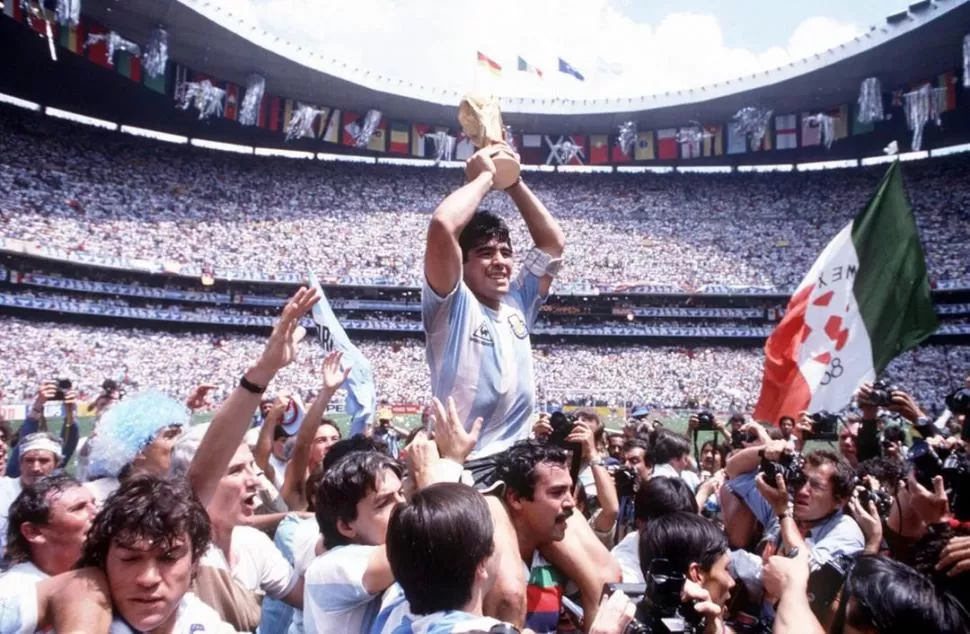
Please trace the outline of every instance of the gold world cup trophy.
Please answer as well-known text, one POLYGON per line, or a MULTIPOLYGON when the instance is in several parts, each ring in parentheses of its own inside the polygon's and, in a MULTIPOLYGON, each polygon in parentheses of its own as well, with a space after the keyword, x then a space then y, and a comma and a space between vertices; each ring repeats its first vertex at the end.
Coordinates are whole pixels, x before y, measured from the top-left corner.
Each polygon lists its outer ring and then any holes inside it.
POLYGON ((520 167, 518 156, 506 145, 506 133, 497 98, 472 94, 464 96, 459 107, 458 118, 461 128, 479 150, 486 149, 496 168, 493 184, 493 188, 503 190, 513 185, 519 179, 520 167))

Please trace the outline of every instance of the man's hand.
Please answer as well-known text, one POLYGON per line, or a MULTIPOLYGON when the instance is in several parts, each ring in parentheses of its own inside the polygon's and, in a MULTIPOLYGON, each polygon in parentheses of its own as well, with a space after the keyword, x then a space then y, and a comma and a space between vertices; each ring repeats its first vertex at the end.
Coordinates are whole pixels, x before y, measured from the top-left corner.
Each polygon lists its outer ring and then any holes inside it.
POLYGON ((293 362, 296 357, 298 344, 306 334, 305 329, 299 325, 299 321, 321 299, 316 290, 301 287, 284 308, 282 316, 275 326, 255 367, 254 375, 251 380, 265 386, 279 370, 293 362))
POLYGON ((63 402, 65 410, 72 411, 76 408, 77 400, 77 393, 73 390, 67 390, 65 394, 63 402))
POLYGON ((865 549, 867 554, 878 554, 882 542, 883 534, 882 522, 874 501, 869 500, 867 508, 863 506, 858 496, 864 487, 857 487, 849 501, 849 507, 857 523, 865 536, 865 549))
POLYGON ((952 577, 967 572, 970 568, 970 536, 957 536, 951 538, 941 552, 939 560, 934 569, 940 571, 947 570, 947 576, 952 577))
POLYGON ((925 413, 923 411, 911 396, 903 390, 897 390, 892 392, 890 410, 898 413, 912 424, 915 425, 920 418, 925 417, 925 413))
POLYGON ((790 450, 787 441, 781 440, 769 440, 764 446, 764 457, 770 461, 774 462, 778 462, 783 454, 790 450))
POLYGON ((56 395, 57 389, 55 382, 44 382, 36 394, 35 399, 32 405, 32 409, 43 412, 43 407, 46 402, 54 399, 56 395))
POLYGON ((434 409, 433 418, 434 437, 441 457, 455 462, 462 465, 477 444, 483 420, 480 416, 473 423, 471 433, 466 431, 457 410, 457 406, 453 397, 449 397, 447 409, 437 398, 433 398, 432 403, 434 409))
POLYGON ((208 396, 210 391, 214 390, 218 387, 213 384, 199 384, 186 401, 186 406, 193 412, 211 407, 211 403, 208 396))
POLYGON ((772 596, 778 598, 787 592, 806 593, 810 573, 807 550, 802 548, 794 558, 779 556, 773 556, 768 559, 763 569, 763 582, 765 590, 772 596))
POLYGON ((636 606, 622 591, 617 591, 608 597, 603 595, 595 618, 589 629, 589 634, 622 634, 627 626, 635 616, 636 606))
POLYGON ((466 161, 465 172, 468 181, 472 181, 482 174, 488 173, 494 177, 496 171, 496 167, 490 155, 494 150, 489 146, 478 151, 474 154, 466 161))
POLYGON ((352 366, 341 370, 341 364, 343 353, 337 350, 333 350, 325 356, 323 367, 323 390, 331 394, 335 393, 346 380, 351 372, 352 366))
POLYGON ((744 424, 739 430, 743 432, 752 431, 757 435, 757 441, 752 443, 745 443, 745 446, 767 445, 772 442, 771 438, 764 427, 758 423, 752 421, 744 424))
POLYGON ((934 476, 932 481, 934 490, 931 492, 917 481, 914 473, 911 471, 906 482, 900 481, 899 496, 901 504, 910 506, 921 520, 928 525, 940 523, 949 519, 950 515, 949 505, 942 476, 934 476))
POLYGON ((692 604, 695 611, 706 619, 704 633, 717 634, 722 633, 721 616, 722 610, 720 606, 713 602, 708 591, 698 584, 690 580, 685 580, 681 595, 681 602, 687 604, 692 604))
POLYGON ((775 479, 776 487, 772 487, 767 484, 765 480, 765 474, 759 473, 755 480, 758 491, 769 504, 776 515, 781 515, 788 511, 789 499, 786 483, 782 474, 776 474, 775 479))
POLYGON ((863 420, 875 420, 878 415, 878 406, 871 404, 871 396, 873 389, 873 385, 870 381, 861 385, 856 395, 856 400, 861 412, 863 420))
POLYGON ((550 424, 547 416, 540 415, 539 419, 537 421, 533 426, 533 434, 536 439, 544 441, 551 435, 553 430, 550 424))
POLYGON ((814 422, 807 411, 801 411, 795 426, 796 430, 803 434, 813 432, 814 426, 814 422))
POLYGON ((581 446, 582 458, 584 462, 588 463, 598 457, 593 431, 584 423, 577 423, 573 428, 566 440, 568 443, 576 443, 581 446))
POLYGON ((409 473, 414 478, 415 488, 420 489, 435 483, 434 471, 439 459, 439 453, 435 442, 430 440, 426 432, 420 430, 412 441, 405 449, 409 473))

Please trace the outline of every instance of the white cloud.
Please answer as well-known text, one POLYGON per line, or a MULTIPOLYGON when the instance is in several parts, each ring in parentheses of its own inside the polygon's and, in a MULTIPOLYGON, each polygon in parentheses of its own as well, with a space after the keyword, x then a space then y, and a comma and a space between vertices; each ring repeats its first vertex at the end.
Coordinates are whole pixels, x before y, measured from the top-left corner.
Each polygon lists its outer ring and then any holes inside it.
POLYGON ((807 18, 792 32, 785 45, 758 51, 725 46, 722 26, 713 15, 683 12, 669 14, 657 25, 634 22, 608 0, 448 0, 357 0, 341 3, 312 0, 220 0, 268 31, 350 65, 417 84, 458 91, 486 88, 508 96, 566 96, 573 97, 636 96, 701 86, 779 67, 852 39, 861 32, 858 27, 825 17, 807 18), (497 83, 479 69, 474 57, 478 49, 504 65, 503 79, 497 83), (543 70, 546 77, 541 81, 514 70, 518 54, 543 70), (559 55, 587 75, 585 83, 556 72, 559 55), (624 73, 619 77, 597 72, 598 58, 622 65, 624 73))

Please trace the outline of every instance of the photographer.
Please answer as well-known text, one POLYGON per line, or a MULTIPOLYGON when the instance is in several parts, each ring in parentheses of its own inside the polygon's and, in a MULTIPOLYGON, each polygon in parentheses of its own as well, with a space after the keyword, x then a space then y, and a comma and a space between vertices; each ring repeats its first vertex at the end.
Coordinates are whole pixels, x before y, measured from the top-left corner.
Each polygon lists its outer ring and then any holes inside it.
POLYGON ((698 475, 691 470, 690 457, 691 448, 689 439, 683 435, 662 429, 655 432, 653 436, 652 451, 654 461, 653 476, 661 476, 676 477, 684 480, 690 488, 695 493, 700 483, 698 475))
POLYGON ((587 467, 580 472, 579 483, 576 490, 582 494, 576 496, 578 505, 581 496, 584 503, 581 510, 588 519, 589 524, 596 536, 606 548, 612 548, 619 511, 619 499, 614 481, 607 469, 606 459, 601 452, 596 440, 596 435, 587 419, 581 418, 565 441, 581 447, 582 461, 587 467), (588 488, 582 485, 585 474, 590 474, 594 486, 599 508, 590 515, 587 515, 588 488))
POLYGON ((625 441, 622 447, 621 453, 624 466, 635 470, 641 483, 649 479, 653 473, 653 459, 648 442, 639 438, 632 438, 625 441))
MULTIPOLYGON (((62 448, 58 466, 64 468, 71 457, 79 441, 79 429, 75 419, 77 396, 72 387, 72 381, 65 379, 56 379, 44 382, 38 391, 25 420, 17 432, 17 438, 22 439, 31 434, 39 432, 48 432, 47 420, 44 412, 46 403, 59 401, 63 403, 64 422, 61 430, 60 441, 62 448)), ((12 445, 8 458, 5 474, 11 478, 20 477, 20 458, 21 448, 19 443, 12 445)))
MULTIPOLYGON (((728 488, 742 498, 764 527, 764 537, 768 543, 770 556, 774 547, 782 544, 789 550, 808 551, 811 569, 815 570, 839 555, 854 556, 864 549, 864 537, 857 523, 841 511, 853 492, 856 480, 855 473, 844 459, 830 451, 818 450, 806 455, 801 469, 781 466, 797 464, 798 458, 789 451, 786 441, 779 440, 740 450, 729 457, 726 470, 729 477, 728 488), (766 482, 764 475, 759 473, 759 464, 763 469, 766 463, 786 474, 778 473, 772 483, 766 482)), ((736 565, 740 577, 750 589, 758 589, 760 585, 757 575, 762 568, 760 557, 737 550, 734 557, 744 558, 744 565, 736 565)))
POLYGON ((895 413, 910 423, 923 438, 929 438, 938 434, 931 420, 911 396, 903 390, 880 381, 875 382, 863 384, 856 395, 856 399, 862 414, 862 421, 858 435, 858 460, 863 461, 883 454, 882 440, 879 436, 882 422, 879 417, 880 407, 895 413))
POLYGON ((62 457, 60 441, 50 434, 43 432, 35 432, 22 437, 19 444, 19 477, 0 477, 0 568, 5 558, 3 551, 6 545, 8 532, 8 516, 12 504, 24 488, 33 484, 43 477, 53 473, 62 457))

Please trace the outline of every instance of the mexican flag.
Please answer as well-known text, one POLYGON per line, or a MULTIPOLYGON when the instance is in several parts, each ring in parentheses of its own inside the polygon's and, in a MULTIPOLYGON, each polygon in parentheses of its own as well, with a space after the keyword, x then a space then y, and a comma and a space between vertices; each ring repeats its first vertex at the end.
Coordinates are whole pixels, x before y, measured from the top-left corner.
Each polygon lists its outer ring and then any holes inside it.
POLYGON ((828 244, 789 301, 786 315, 766 342, 763 386, 753 418, 776 425, 782 415, 797 416, 800 411, 838 411, 848 405, 859 386, 880 374, 894 357, 924 341, 937 327, 924 256, 913 215, 905 193, 898 160, 891 165, 866 207, 828 244))

